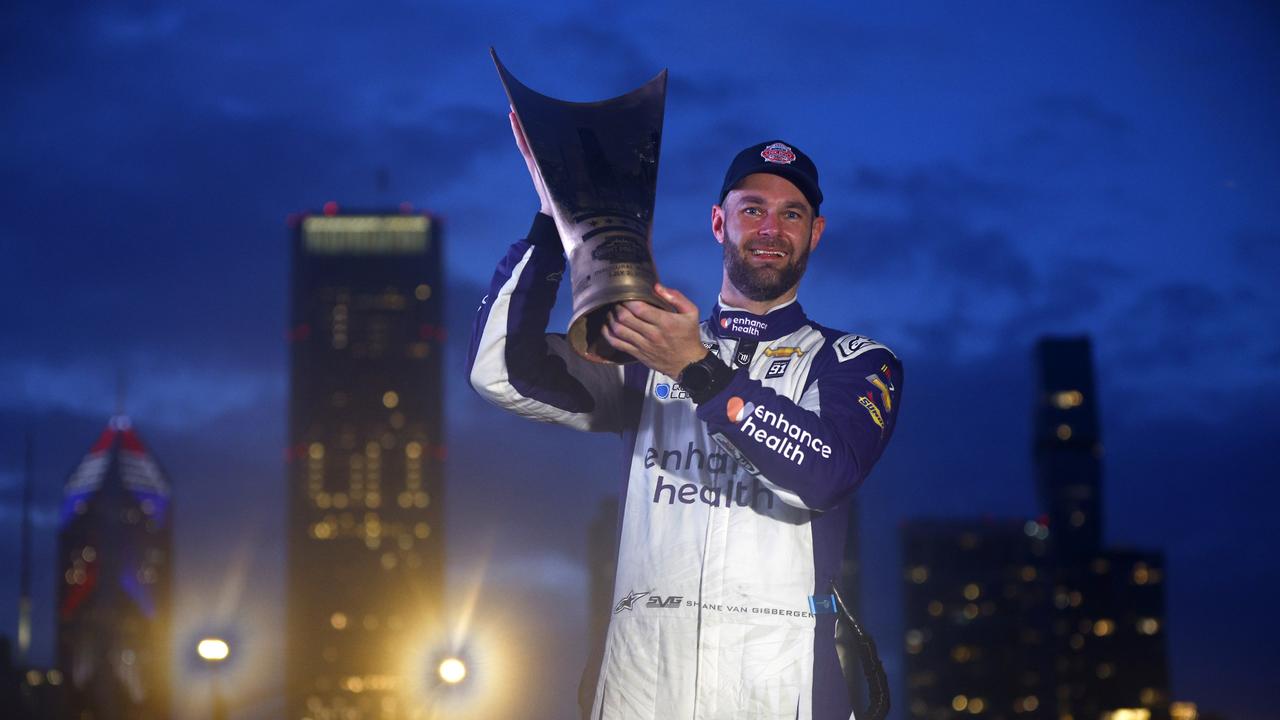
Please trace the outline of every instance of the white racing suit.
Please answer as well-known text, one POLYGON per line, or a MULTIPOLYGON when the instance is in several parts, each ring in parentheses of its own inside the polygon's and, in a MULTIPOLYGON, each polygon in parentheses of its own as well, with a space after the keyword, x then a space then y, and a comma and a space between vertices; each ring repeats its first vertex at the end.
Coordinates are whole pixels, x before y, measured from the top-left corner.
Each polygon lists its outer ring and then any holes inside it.
POLYGON ((703 343, 735 370, 731 384, 696 408, 675 380, 636 363, 624 366, 593 364, 575 355, 563 336, 545 333, 565 262, 553 221, 539 214, 527 239, 515 243, 499 266, 474 324, 469 361, 471 385, 487 400, 524 417, 622 436, 628 469, 623 488, 615 598, 591 718, 606 720, 827 720, 853 717, 834 643, 836 613, 830 590, 840 574, 851 497, 889 442, 899 410, 903 377, 900 362, 886 347, 861 336, 834 331, 809 321, 798 303, 789 303, 761 316, 719 305, 701 327, 703 343))

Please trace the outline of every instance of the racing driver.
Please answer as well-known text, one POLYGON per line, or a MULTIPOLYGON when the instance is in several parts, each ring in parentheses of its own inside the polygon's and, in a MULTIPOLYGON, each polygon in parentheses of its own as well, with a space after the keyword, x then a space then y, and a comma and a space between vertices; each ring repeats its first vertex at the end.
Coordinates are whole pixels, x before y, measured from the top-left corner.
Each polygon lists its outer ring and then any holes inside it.
POLYGON ((682 293, 658 284, 656 290, 674 312, 637 301, 617 305, 602 332, 610 344, 641 362, 624 365, 601 365, 580 358, 562 335, 545 332, 566 260, 536 166, 513 113, 511 125, 543 205, 526 239, 515 242, 499 265, 474 323, 469 360, 470 383, 485 399, 519 415, 583 430, 620 434, 627 460, 612 614, 589 718, 593 720, 852 719, 851 702, 835 647, 836 597, 851 497, 884 451, 901 410, 902 366, 889 348, 861 335, 830 329, 809 319, 796 298, 799 282, 825 228, 817 167, 791 144, 774 139, 746 148, 733 159, 711 214, 711 232, 724 251, 719 300, 706 320, 682 293))

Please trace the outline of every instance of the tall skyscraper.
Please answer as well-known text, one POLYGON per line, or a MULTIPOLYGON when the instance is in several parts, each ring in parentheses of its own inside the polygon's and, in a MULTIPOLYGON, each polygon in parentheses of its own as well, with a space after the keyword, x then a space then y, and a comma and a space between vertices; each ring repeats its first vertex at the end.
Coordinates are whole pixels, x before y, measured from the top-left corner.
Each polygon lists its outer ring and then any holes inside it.
POLYGON ((1039 499, 1054 532, 1054 548, 1057 553, 1085 557, 1097 551, 1102 546, 1102 490, 1101 463, 1102 449, 1090 345, 1088 338, 1044 339, 1037 343, 1035 354, 1038 373, 1038 391, 1034 424, 1034 453, 1039 499))
POLYGON ((1143 709, 1153 718, 1168 718, 1170 709, 1164 639, 1163 560, 1160 553, 1106 548, 1102 535, 1102 448, 1090 345, 1087 338, 1040 340, 1034 352, 1039 381, 1034 416, 1033 451, 1042 516, 1034 520, 920 520, 907 523, 903 536, 905 591, 907 703, 911 716, 938 720, 977 715, 990 718, 1053 717, 1062 720, 1099 720, 1117 709, 1143 709))
POLYGON ((58 661, 65 684, 67 714, 78 720, 160 720, 171 716, 169 679, 171 558, 170 483, 125 416, 116 416, 111 421, 65 484, 60 520, 58 561, 62 572, 58 595, 58 661))
POLYGON ((445 562, 442 535, 442 354, 440 236, 436 219, 421 213, 340 213, 331 205, 322 213, 293 218, 291 373, 288 464, 288 548, 286 709, 289 720, 391 720, 409 717, 422 703, 432 643, 438 639, 445 562))
POLYGON ((1059 717, 1092 718, 1117 708, 1147 708, 1165 716, 1169 706, 1164 624, 1163 557, 1159 552, 1107 549, 1103 538, 1102 447, 1091 347, 1088 337, 1043 339, 1036 344, 1035 356, 1039 382, 1034 431, 1034 454, 1039 498, 1052 530, 1050 547, 1054 606, 1052 644, 1056 674, 1056 704, 1059 717))

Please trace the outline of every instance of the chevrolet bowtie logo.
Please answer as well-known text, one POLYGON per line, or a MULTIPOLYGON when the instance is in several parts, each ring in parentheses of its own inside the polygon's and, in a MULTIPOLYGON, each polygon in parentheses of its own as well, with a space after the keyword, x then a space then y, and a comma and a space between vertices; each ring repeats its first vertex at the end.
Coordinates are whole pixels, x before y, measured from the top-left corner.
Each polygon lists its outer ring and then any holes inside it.
POLYGON ((771 347, 764 350, 764 354, 768 357, 782 357, 803 356, 804 351, 797 347, 781 347, 773 348, 771 347))

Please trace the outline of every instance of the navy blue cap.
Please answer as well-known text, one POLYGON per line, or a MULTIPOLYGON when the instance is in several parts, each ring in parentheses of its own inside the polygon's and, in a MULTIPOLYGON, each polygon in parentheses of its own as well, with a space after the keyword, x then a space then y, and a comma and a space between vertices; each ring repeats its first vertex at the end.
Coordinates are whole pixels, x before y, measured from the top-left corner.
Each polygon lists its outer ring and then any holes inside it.
POLYGON ((718 203, 723 204, 725 197, 743 178, 756 173, 767 173, 780 176, 796 185, 812 206, 816 215, 823 198, 818 181, 818 170, 812 160, 800 150, 780 140, 771 140, 746 148, 735 157, 727 170, 718 203))

